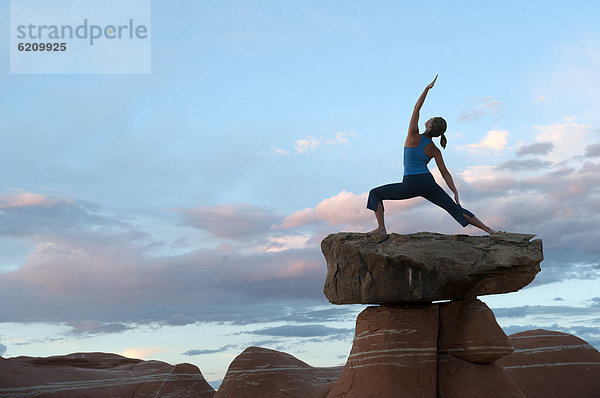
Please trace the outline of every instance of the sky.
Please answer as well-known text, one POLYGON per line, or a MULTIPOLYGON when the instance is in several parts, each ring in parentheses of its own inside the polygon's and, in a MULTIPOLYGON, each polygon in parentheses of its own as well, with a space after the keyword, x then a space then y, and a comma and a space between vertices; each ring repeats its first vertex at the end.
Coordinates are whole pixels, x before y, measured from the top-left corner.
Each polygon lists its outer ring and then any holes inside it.
MULTIPOLYGON (((207 379, 217 386, 232 359, 250 345, 282 350, 316 367, 344 364, 351 347, 356 316, 365 306, 334 306, 322 294, 326 268, 319 241, 332 232, 373 230, 377 223, 365 206, 369 189, 402 179, 402 148, 413 106, 426 85, 439 76, 421 111, 421 130, 428 117, 441 116, 448 121, 448 145, 442 154, 460 193, 461 203, 494 229, 537 234, 545 246, 542 270, 531 285, 516 293, 483 297, 507 334, 538 327, 572 333, 600 348, 600 106, 600 5, 595 1, 498 1, 484 2, 333 1, 321 2, 152 0, 150 74, 10 74, 9 0, 0 0, 0 277, 0 355, 4 357, 64 355, 73 352, 101 351, 174 363, 188 362, 197 365, 207 379)), ((447 213, 420 198, 385 204, 388 232, 484 233, 472 227, 462 228, 447 213)), ((432 173, 447 190, 433 162, 432 173)))

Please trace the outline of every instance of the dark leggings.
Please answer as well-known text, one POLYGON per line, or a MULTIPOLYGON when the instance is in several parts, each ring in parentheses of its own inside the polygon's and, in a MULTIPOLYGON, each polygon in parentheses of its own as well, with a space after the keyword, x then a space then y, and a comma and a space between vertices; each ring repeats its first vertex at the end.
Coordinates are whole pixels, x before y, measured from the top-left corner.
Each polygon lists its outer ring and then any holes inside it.
POLYGON ((379 203, 383 204, 382 200, 396 200, 407 199, 420 196, 441 207, 447 211, 456 221, 465 228, 469 223, 463 214, 474 217, 473 213, 459 206, 435 181, 433 177, 429 172, 425 174, 411 175, 404 176, 402 183, 394 183, 385 185, 375 188, 370 191, 367 203, 367 208, 375 212, 379 203))

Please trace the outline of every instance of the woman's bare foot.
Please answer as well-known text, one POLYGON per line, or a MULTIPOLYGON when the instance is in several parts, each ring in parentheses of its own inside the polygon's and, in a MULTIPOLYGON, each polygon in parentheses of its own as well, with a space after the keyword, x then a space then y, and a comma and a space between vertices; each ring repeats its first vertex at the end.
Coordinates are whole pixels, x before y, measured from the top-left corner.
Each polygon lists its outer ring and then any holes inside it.
POLYGON ((367 232, 367 234, 374 235, 387 235, 387 232, 385 228, 381 228, 379 227, 371 231, 367 232))
POLYGON ((470 224, 483 230, 489 234, 490 235, 496 233, 498 232, 490 228, 486 225, 479 219, 475 216, 470 216, 466 214, 463 214, 464 216, 470 224))

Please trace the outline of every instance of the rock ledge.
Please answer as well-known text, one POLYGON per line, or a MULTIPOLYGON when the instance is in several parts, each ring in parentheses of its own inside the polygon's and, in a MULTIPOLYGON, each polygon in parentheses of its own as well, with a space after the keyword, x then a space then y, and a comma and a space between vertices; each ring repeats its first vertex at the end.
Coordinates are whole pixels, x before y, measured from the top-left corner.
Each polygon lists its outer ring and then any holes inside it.
POLYGON ((500 233, 488 236, 448 235, 426 232, 405 235, 395 234, 372 236, 367 234, 343 232, 327 236, 320 244, 327 263, 327 275, 323 292, 332 304, 377 304, 411 302, 425 302, 471 298, 483 295, 504 293, 517 291, 529 284, 540 270, 540 263, 543 259, 542 243, 540 239, 531 240, 535 234, 500 233))

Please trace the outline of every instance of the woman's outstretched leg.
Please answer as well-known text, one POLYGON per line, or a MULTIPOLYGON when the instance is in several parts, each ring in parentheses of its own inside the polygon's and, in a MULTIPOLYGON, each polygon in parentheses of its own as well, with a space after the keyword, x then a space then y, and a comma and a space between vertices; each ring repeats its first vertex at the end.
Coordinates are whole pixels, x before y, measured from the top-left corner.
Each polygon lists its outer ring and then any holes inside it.
POLYGON ((463 214, 464 216, 470 224, 483 230, 489 234, 492 234, 497 232, 486 225, 474 215, 472 217, 467 214, 463 214))
POLYGON ((375 211, 375 214, 378 226, 377 228, 373 230, 368 232, 370 234, 387 234, 387 233, 384 220, 384 209, 382 203, 383 202, 379 202, 375 211))
POLYGON ((375 188, 370 191, 367 203, 367 208, 375 212, 375 215, 378 225, 376 229, 369 232, 371 234, 387 234, 384 219, 384 211, 383 200, 394 200, 407 199, 416 196, 416 194, 412 193, 407 185, 400 183, 392 183, 375 188))

